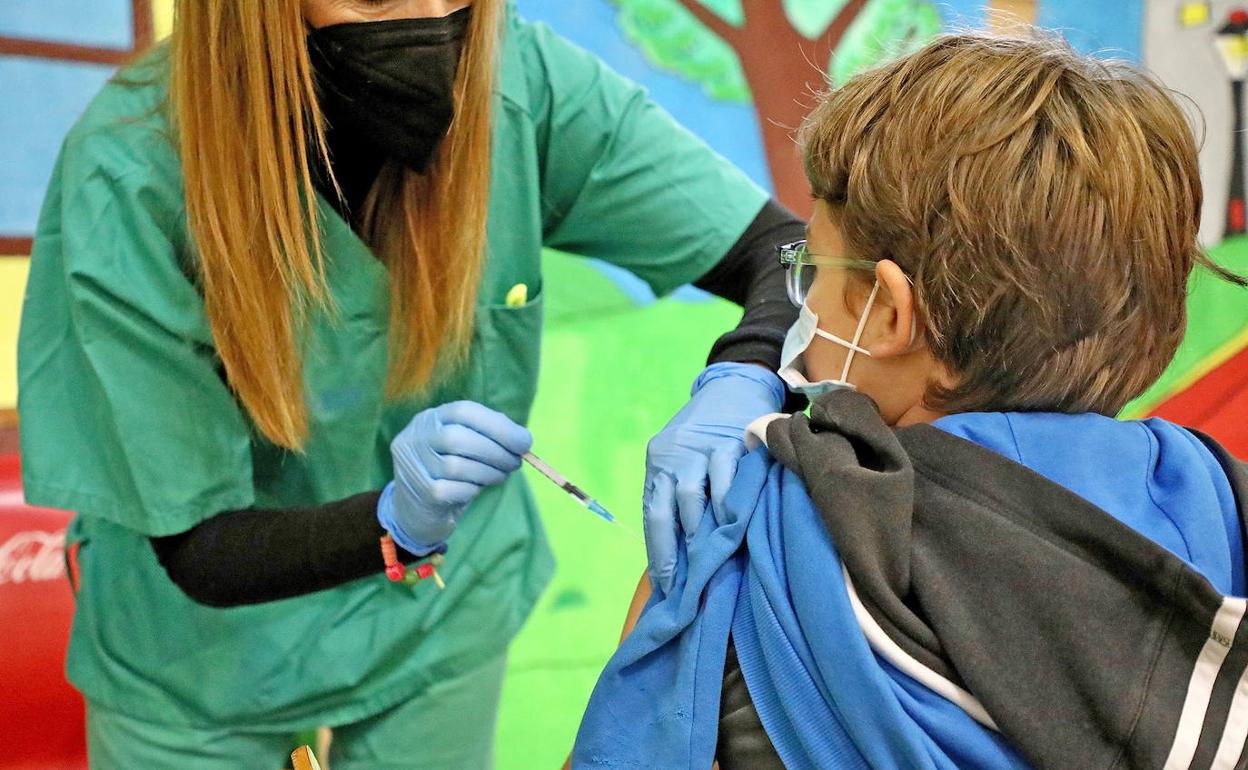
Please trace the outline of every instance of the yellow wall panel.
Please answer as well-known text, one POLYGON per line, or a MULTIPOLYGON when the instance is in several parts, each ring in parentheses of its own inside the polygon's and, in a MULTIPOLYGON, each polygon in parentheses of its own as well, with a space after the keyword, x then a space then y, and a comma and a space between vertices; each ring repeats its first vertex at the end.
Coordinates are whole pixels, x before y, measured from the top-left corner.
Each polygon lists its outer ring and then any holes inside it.
POLYGON ((993 0, 987 4, 986 19, 990 28, 994 31, 1003 34, 1019 33, 1019 25, 1035 25, 1038 7, 1038 0, 993 0))
POLYGON ((173 10, 173 0, 156 0, 152 3, 154 22, 154 28, 155 34, 158 39, 162 39, 168 36, 172 28, 173 10))
POLYGON ((14 409, 16 405, 16 347, 20 310, 28 273, 29 259, 0 257, 0 410, 14 409))

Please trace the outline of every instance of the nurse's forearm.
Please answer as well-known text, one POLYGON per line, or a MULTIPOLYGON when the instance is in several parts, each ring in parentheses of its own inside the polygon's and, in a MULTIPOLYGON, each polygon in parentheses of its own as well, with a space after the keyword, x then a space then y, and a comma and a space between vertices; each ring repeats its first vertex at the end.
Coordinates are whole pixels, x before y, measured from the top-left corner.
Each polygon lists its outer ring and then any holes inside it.
POLYGON ((773 200, 769 201, 722 260, 704 276, 695 282, 696 286, 742 306, 744 310, 742 320, 735 329, 720 337, 711 350, 708 363, 729 361, 757 363, 773 370, 778 368, 785 334, 797 317, 797 309, 788 301, 783 268, 777 259, 776 246, 805 238, 805 224, 773 200))
MULTIPOLYGON (((320 506, 289 509, 250 509, 221 513, 180 534, 150 539, 157 556, 173 582, 195 602, 211 606, 226 607, 273 601, 323 590, 385 571, 378 540, 384 533, 375 516, 379 492, 369 492, 320 506)), ((399 559, 410 563, 418 558, 398 548, 399 559)))

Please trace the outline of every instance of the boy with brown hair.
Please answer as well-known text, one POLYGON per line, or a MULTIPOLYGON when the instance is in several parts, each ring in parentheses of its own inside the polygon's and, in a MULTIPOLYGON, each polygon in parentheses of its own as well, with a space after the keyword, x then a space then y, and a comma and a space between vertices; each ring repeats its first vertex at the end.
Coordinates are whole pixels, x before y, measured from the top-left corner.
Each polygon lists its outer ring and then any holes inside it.
POLYGON ((822 100, 803 128, 801 141, 817 205, 805 241, 779 248, 801 318, 789 333, 780 373, 793 390, 813 397, 811 416, 774 415, 751 426, 752 437, 768 446, 744 459, 723 510, 709 509, 686 543, 671 592, 655 593, 599 680, 572 756, 576 766, 737 768, 922 767, 1242 767, 1248 727, 1248 638, 1243 527, 1248 498, 1248 470, 1207 437, 1160 420, 1118 421, 1113 416, 1161 374, 1184 335, 1187 278, 1197 264, 1243 285, 1207 259, 1197 243, 1201 190, 1192 130, 1164 87, 1131 68, 1076 55, 1059 42, 955 34, 854 79, 822 100))

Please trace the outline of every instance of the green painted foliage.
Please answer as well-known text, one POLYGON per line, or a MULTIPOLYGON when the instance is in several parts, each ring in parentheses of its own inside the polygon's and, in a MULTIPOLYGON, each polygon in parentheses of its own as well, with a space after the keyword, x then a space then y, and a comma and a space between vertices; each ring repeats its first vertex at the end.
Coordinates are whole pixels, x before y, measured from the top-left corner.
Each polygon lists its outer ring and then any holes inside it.
MULTIPOLYGON (((619 10, 619 22, 629 39, 639 45, 650 61, 660 68, 675 72, 700 84, 710 97, 719 101, 746 103, 750 101, 750 92, 735 52, 725 41, 713 34, 675 0, 612 0, 619 10)), ((714 10, 731 23, 733 17, 731 5, 736 7, 736 22, 740 23, 740 4, 732 0, 715 4, 714 10)))
MULTIPOLYGON (((656 66, 679 74, 700 84, 711 98, 721 101, 745 103, 750 101, 750 91, 736 53, 728 43, 710 31, 676 0, 611 0, 618 10, 619 23, 629 38, 636 43, 656 66)), ((832 60, 831 74, 835 83, 842 82, 854 73, 923 42, 940 31, 941 20, 934 4, 928 0, 871 0, 847 32, 832 60)), ((810 39, 817 38, 843 8, 847 0, 787 0, 785 8, 790 21, 801 34, 810 39)), ((740 0, 700 0, 706 7, 734 26, 740 26, 745 20, 740 0)))
MULTIPOLYGON (((1243 290, 1218 278, 1200 268, 1193 271, 1189 284, 1187 333, 1171 363, 1163 374, 1145 393, 1128 405, 1123 412, 1124 417, 1141 417, 1158 406, 1189 382, 1194 371, 1202 370, 1211 355, 1235 339, 1248 325, 1248 303, 1243 302, 1243 290)), ((1248 273, 1248 236, 1234 236, 1209 249, 1211 258, 1220 265, 1242 275, 1248 273)))
POLYGON ((799 32, 809 39, 815 39, 824 31, 849 0, 786 0, 785 9, 790 21, 799 32))
POLYGON ((830 75, 834 84, 839 86, 860 71, 906 53, 926 43, 942 30, 942 21, 937 8, 931 3, 924 0, 872 0, 849 29, 832 58, 830 75))
POLYGON ((744 23, 744 12, 741 0, 701 0, 702 4, 713 11, 729 23, 735 26, 739 26, 744 23))

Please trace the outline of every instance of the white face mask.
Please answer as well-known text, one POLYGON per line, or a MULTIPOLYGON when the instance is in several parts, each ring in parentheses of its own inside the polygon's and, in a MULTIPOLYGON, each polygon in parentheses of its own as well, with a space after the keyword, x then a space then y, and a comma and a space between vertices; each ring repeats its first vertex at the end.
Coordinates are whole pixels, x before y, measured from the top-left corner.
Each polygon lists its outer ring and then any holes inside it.
POLYGON ((778 374, 794 392, 813 397, 838 388, 856 389, 847 379, 856 352, 870 357, 870 352, 858 345, 879 288, 878 281, 873 287, 859 320, 852 340, 845 340, 818 327, 818 316, 803 303, 798 319, 787 333, 782 350, 781 365, 778 374), (803 357, 816 335, 848 349, 844 365, 840 377, 813 382, 808 380, 804 371, 803 357))

